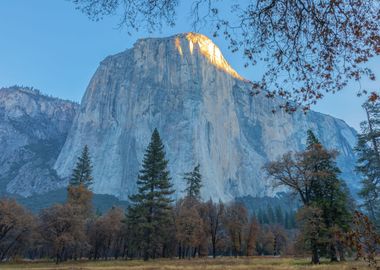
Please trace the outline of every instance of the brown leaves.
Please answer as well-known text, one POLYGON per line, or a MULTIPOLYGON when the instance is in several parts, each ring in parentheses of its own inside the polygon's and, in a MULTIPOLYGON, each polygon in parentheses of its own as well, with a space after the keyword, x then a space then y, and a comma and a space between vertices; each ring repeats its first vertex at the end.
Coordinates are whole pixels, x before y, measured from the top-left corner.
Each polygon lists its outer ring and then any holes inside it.
POLYGON ((266 67, 263 77, 254 84, 253 89, 260 89, 269 98, 280 95, 284 100, 280 107, 288 112, 294 112, 294 108, 302 108, 305 112, 322 97, 325 91, 334 93, 343 89, 351 79, 358 80, 365 78, 374 79, 372 72, 362 66, 380 51, 379 47, 380 23, 378 19, 379 9, 379 3, 368 0, 362 1, 338 1, 334 0, 314 1, 299 1, 281 0, 277 1, 255 0, 245 7, 242 3, 235 13, 240 20, 236 25, 226 24, 220 30, 224 32, 225 38, 232 43, 241 45, 249 61, 254 65, 253 59, 266 67), (290 108, 287 104, 288 101, 294 105, 290 108), (290 94, 282 95, 286 91, 290 94))
POLYGON ((84 249, 86 241, 85 240, 86 236, 84 231, 85 221, 82 216, 78 215, 76 207, 70 204, 58 204, 43 210, 40 215, 40 230, 42 238, 46 241, 47 245, 51 250, 54 255, 56 255, 56 259, 57 263, 64 260, 65 252, 71 252, 74 254, 80 251, 76 249, 84 249))
POLYGON ((174 26, 175 20, 175 10, 178 5, 178 0, 131 0, 127 1, 103 0, 72 0, 78 10, 82 12, 92 20, 97 21, 102 20, 104 16, 111 16, 117 14, 120 16, 119 25, 121 27, 125 27, 130 34, 132 30, 137 31, 141 28, 144 28, 150 32, 158 29, 162 29, 162 25, 165 24, 169 26, 174 26))
POLYGON ((377 102, 375 101, 379 100, 379 94, 376 92, 371 92, 371 93, 368 99, 370 102, 377 102))
POLYGON ((378 249, 380 248, 380 235, 377 233, 375 228, 367 216, 362 213, 358 211, 355 211, 352 223, 353 223, 352 229, 348 234, 348 240, 352 248, 356 249, 357 253, 357 258, 362 258, 368 262, 369 266, 376 266, 377 262, 376 258, 378 249))
POLYGON ((68 204, 69 204, 77 211, 78 215, 82 215, 84 219, 85 218, 87 217, 91 214, 92 210, 92 199, 93 193, 89 190, 82 184, 78 185, 80 186, 69 186, 68 189, 68 204))
POLYGON ((0 200, 0 261, 6 260, 15 255, 16 255, 20 248, 28 245, 30 237, 34 230, 36 226, 36 221, 34 217, 24 208, 20 205, 13 199, 7 199, 5 198, 0 200))
POLYGON ((240 203, 233 203, 227 206, 224 217, 224 225, 228 233, 230 240, 231 247, 234 252, 235 256, 240 255, 244 255, 242 254, 243 246, 243 242, 246 237, 245 235, 246 231, 246 227, 248 224, 248 213, 246 208, 240 203))
POLYGON ((197 205, 195 205, 187 201, 187 199, 185 199, 178 202, 176 209, 175 223, 176 231, 176 238, 181 244, 183 248, 190 247, 196 248, 200 245, 205 233, 204 228, 204 224, 202 219, 199 214, 197 205))
POLYGON ((124 222, 125 218, 125 214, 124 210, 115 207, 111 209, 105 214, 101 216, 94 219, 90 222, 87 234, 88 236, 88 240, 91 246, 91 253, 94 259, 102 258, 107 259, 109 255, 115 257, 119 254, 121 254, 121 251, 125 242, 126 225, 124 222))

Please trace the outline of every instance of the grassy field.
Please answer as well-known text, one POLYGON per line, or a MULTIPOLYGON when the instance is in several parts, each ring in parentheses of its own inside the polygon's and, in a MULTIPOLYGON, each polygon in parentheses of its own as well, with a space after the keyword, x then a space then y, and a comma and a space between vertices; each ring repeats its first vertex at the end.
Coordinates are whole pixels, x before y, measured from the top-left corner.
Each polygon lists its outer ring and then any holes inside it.
POLYGON ((111 270, 161 270, 182 269, 195 270, 202 269, 225 270, 233 269, 240 270, 257 269, 268 270, 272 269, 276 270, 299 269, 321 269, 326 270, 351 269, 369 269, 363 261, 358 262, 350 261, 343 263, 336 263, 332 264, 324 261, 319 265, 310 265, 309 259, 281 258, 260 257, 230 258, 225 258, 214 259, 210 258, 186 260, 170 259, 163 259, 145 262, 137 260, 125 261, 101 261, 95 262, 89 261, 71 262, 67 262, 57 265, 52 262, 33 262, 11 263, 6 263, 0 264, 0 270, 7 270, 23 269, 44 270, 54 269, 69 270, 96 270, 100 269, 111 270))

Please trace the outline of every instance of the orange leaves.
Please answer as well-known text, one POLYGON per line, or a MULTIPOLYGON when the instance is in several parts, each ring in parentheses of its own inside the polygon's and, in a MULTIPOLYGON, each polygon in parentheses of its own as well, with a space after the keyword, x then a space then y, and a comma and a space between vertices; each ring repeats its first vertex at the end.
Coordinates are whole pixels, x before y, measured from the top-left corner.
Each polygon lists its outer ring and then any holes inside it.
POLYGON ((351 247, 357 249, 357 258, 362 258, 367 261, 369 266, 376 266, 377 262, 376 257, 378 248, 380 247, 380 237, 372 223, 368 217, 359 211, 355 211, 352 223, 353 223, 352 229, 348 234, 348 240, 351 247))

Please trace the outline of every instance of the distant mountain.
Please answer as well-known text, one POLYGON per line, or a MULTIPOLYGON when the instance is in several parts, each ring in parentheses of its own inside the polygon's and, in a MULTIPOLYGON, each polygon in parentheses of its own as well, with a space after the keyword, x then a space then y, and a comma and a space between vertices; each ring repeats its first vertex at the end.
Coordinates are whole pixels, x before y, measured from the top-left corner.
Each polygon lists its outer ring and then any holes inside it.
POLYGON ((0 195, 9 194, 15 194, 26 197, 35 194, 42 194, 66 185, 66 182, 60 179, 53 168, 55 162, 66 139, 67 135, 79 106, 77 103, 43 95, 37 90, 31 88, 14 86, 14 87, 0 89, 0 195))
MULTIPOLYGON (((202 35, 193 33, 185 33, 166 38, 150 38, 138 40, 132 48, 107 58, 101 63, 89 84, 64 146, 54 166, 59 176, 67 180, 73 168, 76 158, 85 144, 89 146, 94 166, 94 184, 93 189, 96 193, 111 194, 123 199, 136 191, 136 180, 144 152, 154 128, 158 128, 164 142, 172 178, 179 197, 184 189, 183 173, 191 170, 199 161, 204 185, 202 192, 203 198, 221 199, 227 201, 237 197, 250 196, 273 196, 275 192, 261 168, 265 163, 276 158, 287 151, 304 149, 307 129, 312 129, 326 146, 341 151, 337 162, 343 172, 342 176, 353 188, 356 184, 357 178, 354 172, 355 157, 353 150, 356 140, 356 132, 343 121, 330 116, 311 111, 305 116, 301 111, 290 115, 281 111, 273 114, 272 109, 278 106, 277 100, 267 99, 264 94, 251 97, 248 93, 252 86, 229 65, 216 45, 208 38, 202 35)), ((7 185, 9 190, 16 190, 16 186, 12 183, 7 185)))

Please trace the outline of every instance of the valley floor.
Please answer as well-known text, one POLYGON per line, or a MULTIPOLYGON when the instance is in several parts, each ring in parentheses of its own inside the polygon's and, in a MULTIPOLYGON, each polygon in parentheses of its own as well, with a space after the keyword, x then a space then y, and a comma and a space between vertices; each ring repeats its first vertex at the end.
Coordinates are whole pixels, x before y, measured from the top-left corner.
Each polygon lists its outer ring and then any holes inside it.
POLYGON ((0 264, 0 269, 5 270, 25 269, 38 270, 48 270, 52 269, 67 270, 122 270, 126 269, 131 270, 169 270, 173 269, 196 270, 206 269, 219 270, 241 270, 256 269, 265 270, 312 269, 335 270, 342 269, 370 269, 364 261, 354 261, 350 260, 343 263, 329 263, 325 260, 319 265, 311 265, 308 259, 262 257, 249 257, 239 258, 225 257, 214 259, 210 258, 186 260, 170 259, 164 259, 154 260, 146 262, 138 260, 122 261, 123 260, 111 261, 90 261, 68 262, 56 265, 52 262, 30 262, 8 263, 0 264))

